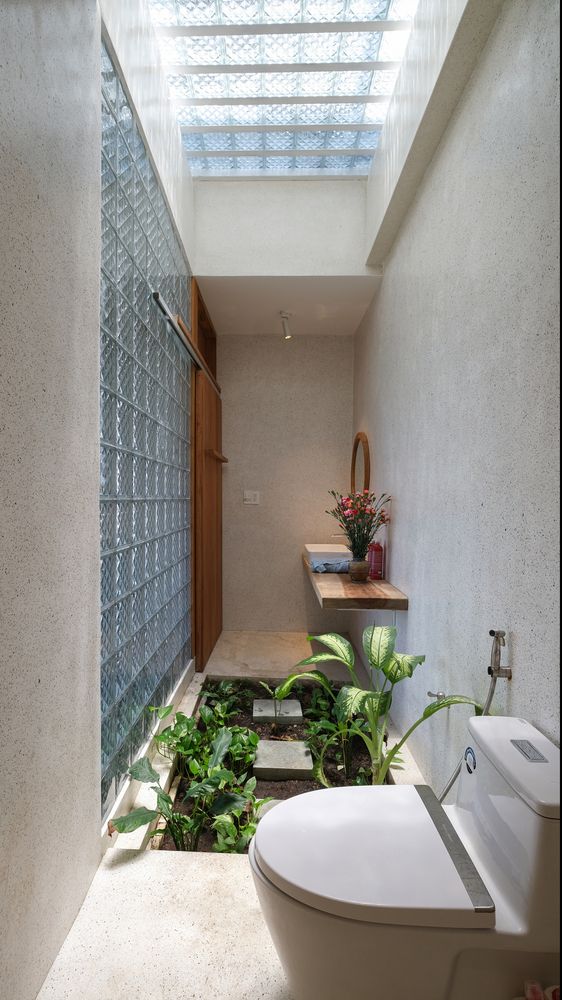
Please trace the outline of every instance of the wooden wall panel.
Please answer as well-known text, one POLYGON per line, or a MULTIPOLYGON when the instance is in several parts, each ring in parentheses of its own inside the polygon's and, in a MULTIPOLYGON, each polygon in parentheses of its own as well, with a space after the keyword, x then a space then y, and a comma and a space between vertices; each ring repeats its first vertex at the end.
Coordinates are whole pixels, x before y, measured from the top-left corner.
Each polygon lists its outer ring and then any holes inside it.
POLYGON ((193 370, 192 399, 192 560, 193 645, 198 671, 203 670, 222 631, 222 466, 226 460, 222 454, 222 415, 220 389, 214 378, 216 371, 216 336, 195 281, 193 284, 192 340, 208 366, 207 370, 193 370))

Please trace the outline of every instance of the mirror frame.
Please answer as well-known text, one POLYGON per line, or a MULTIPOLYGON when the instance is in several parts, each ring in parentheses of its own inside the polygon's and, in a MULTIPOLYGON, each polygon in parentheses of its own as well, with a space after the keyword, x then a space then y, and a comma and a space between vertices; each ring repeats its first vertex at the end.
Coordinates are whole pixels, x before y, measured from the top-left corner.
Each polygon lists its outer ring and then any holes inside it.
POLYGON ((360 447, 362 445, 364 466, 364 479, 363 490, 370 489, 371 468, 369 443, 367 436, 364 432, 358 432, 355 437, 353 446, 351 468, 351 493, 356 492, 356 469, 357 455, 360 447))

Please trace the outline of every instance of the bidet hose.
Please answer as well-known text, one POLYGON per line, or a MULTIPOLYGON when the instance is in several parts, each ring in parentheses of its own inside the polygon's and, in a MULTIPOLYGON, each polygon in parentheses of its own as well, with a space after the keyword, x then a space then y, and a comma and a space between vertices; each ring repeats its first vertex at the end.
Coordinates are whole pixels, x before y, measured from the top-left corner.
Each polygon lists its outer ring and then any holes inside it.
MULTIPOLYGON (((453 774, 439 797, 439 803, 443 802, 455 784, 460 775, 464 758, 462 756, 453 774)), ((487 697, 482 712, 482 716, 489 715, 495 692, 497 683, 497 676, 492 675, 487 697)))

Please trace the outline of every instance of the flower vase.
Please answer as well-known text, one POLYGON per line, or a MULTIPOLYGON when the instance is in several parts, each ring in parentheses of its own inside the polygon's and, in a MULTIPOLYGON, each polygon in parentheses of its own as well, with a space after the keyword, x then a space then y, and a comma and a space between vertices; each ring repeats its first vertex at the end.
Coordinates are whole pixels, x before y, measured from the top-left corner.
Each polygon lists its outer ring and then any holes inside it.
POLYGON ((369 562, 366 560, 356 560, 354 559, 350 561, 349 568, 350 580, 355 583, 367 583, 369 574, 369 562))

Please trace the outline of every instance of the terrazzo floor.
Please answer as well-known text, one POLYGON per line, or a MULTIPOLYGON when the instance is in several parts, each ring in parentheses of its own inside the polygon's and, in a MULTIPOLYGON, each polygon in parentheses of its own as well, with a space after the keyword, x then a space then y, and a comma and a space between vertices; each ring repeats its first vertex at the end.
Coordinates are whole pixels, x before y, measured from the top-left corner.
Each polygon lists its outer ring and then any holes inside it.
MULTIPOLYGON (((36 1000, 166 1000, 286 1000, 292 1000, 277 956, 263 921, 246 856, 143 851, 112 847, 106 852, 81 909, 36 1000)), ((306 633, 224 632, 221 637, 203 675, 199 675, 185 697, 196 697, 204 677, 235 677, 280 680, 293 672, 298 662, 321 648, 308 642, 306 633)), ((346 668, 335 662, 322 665, 325 672, 334 680, 348 680, 346 668)))
POLYGON ((258 905, 248 861, 246 856, 225 856, 151 851, 139 852, 115 848, 107 851, 77 918, 36 1000, 227 1000, 292 1000, 258 905))
MULTIPOLYGON (((221 636, 206 666, 206 675, 212 677, 227 677, 253 679, 271 679, 278 680, 286 677, 294 671, 297 664, 314 652, 320 651, 321 647, 315 643, 308 643, 306 632, 250 632, 224 631, 221 636)), ((346 668, 335 661, 321 665, 323 670, 332 680, 345 681, 349 679, 346 668)))

